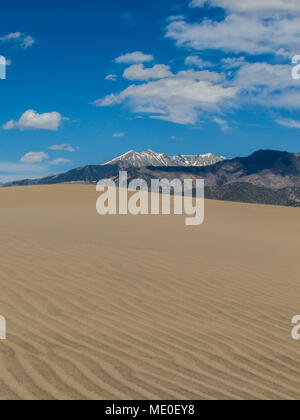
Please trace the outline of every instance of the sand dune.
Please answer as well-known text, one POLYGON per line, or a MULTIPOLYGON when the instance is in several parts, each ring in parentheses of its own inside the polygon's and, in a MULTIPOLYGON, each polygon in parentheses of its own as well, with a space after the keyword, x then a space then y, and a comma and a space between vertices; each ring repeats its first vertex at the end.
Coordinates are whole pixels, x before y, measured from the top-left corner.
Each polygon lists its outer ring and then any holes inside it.
POLYGON ((100 217, 95 210, 97 194, 94 187, 65 185, 59 186, 30 187, 0 190, 0 314, 7 318, 7 341, 0 341, 0 399, 300 399, 300 343, 291 339, 291 318, 300 312, 299 249, 300 243, 300 209, 236 204, 206 201, 206 223, 200 227, 186 227, 182 216, 118 216, 100 217))

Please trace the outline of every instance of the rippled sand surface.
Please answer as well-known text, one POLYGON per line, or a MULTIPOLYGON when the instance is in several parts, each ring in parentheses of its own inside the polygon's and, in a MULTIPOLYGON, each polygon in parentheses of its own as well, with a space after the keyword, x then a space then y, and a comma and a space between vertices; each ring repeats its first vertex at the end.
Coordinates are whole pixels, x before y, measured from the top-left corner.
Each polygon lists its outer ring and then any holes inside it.
POLYGON ((300 399, 300 343, 291 339, 291 318, 300 313, 300 209, 226 203, 206 201, 206 223, 200 227, 186 227, 182 216, 101 217, 94 211, 97 194, 94 187, 72 185, 0 189, 0 314, 7 318, 7 341, 0 341, 0 399, 300 399))

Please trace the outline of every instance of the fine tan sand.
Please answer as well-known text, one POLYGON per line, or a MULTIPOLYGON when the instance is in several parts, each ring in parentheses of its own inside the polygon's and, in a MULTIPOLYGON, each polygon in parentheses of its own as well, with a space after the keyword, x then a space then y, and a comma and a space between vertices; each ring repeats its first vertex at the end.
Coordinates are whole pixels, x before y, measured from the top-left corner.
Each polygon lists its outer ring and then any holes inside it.
POLYGON ((291 339, 292 317, 300 313, 300 285, 299 260, 300 238, 300 209, 206 201, 206 223, 199 227, 186 227, 182 216, 99 216, 95 209, 97 194, 94 186, 64 185, 0 189, 0 314, 7 318, 7 341, 0 341, 0 399, 300 399, 300 343, 291 339))

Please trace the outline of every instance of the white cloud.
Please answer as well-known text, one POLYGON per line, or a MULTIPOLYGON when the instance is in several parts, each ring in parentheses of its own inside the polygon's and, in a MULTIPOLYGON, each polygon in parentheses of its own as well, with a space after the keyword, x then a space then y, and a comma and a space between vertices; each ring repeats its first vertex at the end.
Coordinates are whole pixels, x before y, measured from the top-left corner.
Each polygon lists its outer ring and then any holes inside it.
POLYGON ((229 122, 219 117, 214 117, 213 120, 216 124, 220 126, 221 130, 225 132, 229 130, 230 130, 230 128, 228 123, 229 122))
POLYGON ((67 144, 54 145, 49 147, 49 150, 58 151, 64 151, 71 152, 75 152, 76 150, 75 148, 70 145, 72 144, 65 143, 67 144))
POLYGON ((216 77, 213 73, 207 72, 196 72, 192 71, 182 72, 173 77, 150 82, 140 85, 132 85, 118 94, 112 94, 102 99, 95 101, 95 105, 101 107, 114 105, 129 101, 134 111, 134 112, 151 114, 149 118, 154 118, 181 124, 195 124, 198 118, 198 111, 206 111, 217 108, 225 101, 233 98, 238 94, 238 89, 234 87, 225 87, 221 84, 215 84, 210 81, 206 81, 208 77, 216 77), (200 80, 202 75, 204 80, 200 80))
POLYGON ((245 12, 266 13, 283 12, 287 13, 296 12, 300 12, 300 5, 299 0, 193 0, 189 3, 191 7, 202 7, 206 4, 215 7, 219 7, 230 10, 230 11, 243 13, 245 12))
MULTIPOLYGON (((124 71, 123 77, 129 80, 143 83, 135 83, 120 92, 111 94, 94 102, 97 107, 112 106, 125 103, 137 114, 144 114, 152 118, 183 124, 194 124, 206 115, 224 131, 231 129, 226 114, 235 107, 248 106, 261 106, 273 108, 300 109, 300 81, 295 81, 291 76, 292 65, 287 64, 287 58, 299 53, 300 27, 300 0, 190 0, 190 7, 216 6, 225 8, 224 17, 214 19, 203 17, 197 22, 191 22, 183 15, 168 18, 166 37, 174 40, 179 47, 189 48, 190 52, 184 64, 191 69, 173 73, 169 66, 158 64, 148 68, 142 63, 153 60, 153 56, 148 56, 147 60, 132 61, 135 54, 145 56, 143 53, 134 53, 119 57, 118 62, 131 62, 131 66, 124 71), (219 62, 206 60, 203 51, 216 50, 222 52, 217 55, 219 62), (248 55, 258 56, 264 55, 256 60, 248 55), (273 55, 272 59, 268 60, 265 55, 273 55)), ((294 126, 295 120, 282 120, 281 125, 288 124, 294 126)))
POLYGON ((172 15, 174 16, 169 16, 167 19, 168 22, 176 21, 178 20, 182 20, 186 17, 183 15, 172 15))
POLYGON ((234 82, 235 84, 245 88, 252 89, 260 86, 272 90, 278 89, 283 90, 284 88, 291 87, 295 89, 296 87, 300 88, 300 81, 295 81, 291 76, 291 66, 287 65, 272 65, 265 62, 255 63, 247 63, 245 62, 240 68, 237 72, 234 82))
POLYGON ((123 132, 117 132, 119 133, 114 133, 113 136, 113 138, 120 138, 125 137, 125 133, 123 132))
POLYGON ((299 99, 300 95, 299 90, 288 89, 290 90, 278 92, 263 92, 259 95, 253 97, 249 96, 246 100, 248 103, 257 104, 266 107, 274 108, 279 109, 296 110, 300 110, 300 103, 299 99))
POLYGON ((173 76, 169 66, 158 64, 150 68, 145 68, 143 64, 136 64, 126 69, 123 75, 124 79, 133 80, 145 81, 165 78, 173 76))
POLYGON ((23 39, 22 43, 21 44, 22 48, 26 49, 32 46, 35 42, 35 40, 30 36, 25 36, 23 39))
POLYGON ((189 55, 191 56, 186 57, 185 61, 185 65, 191 67, 196 67, 200 68, 211 67, 212 65, 213 64, 209 62, 204 60, 198 56, 193 55, 189 55))
POLYGON ((243 14, 229 13, 224 20, 219 21, 206 19, 199 23, 189 23, 185 20, 176 21, 168 24, 166 36, 176 41, 177 46, 185 47, 200 51, 209 49, 235 53, 247 53, 252 55, 267 54, 288 55, 297 54, 299 50, 300 26, 300 15, 296 14, 291 16, 283 16, 279 18, 272 16, 268 19, 265 19, 259 15, 255 14, 243 14))
POLYGON ((245 57, 229 57, 221 59, 221 61, 223 68, 228 69, 233 69, 241 67, 245 62, 245 57))
POLYGON ((48 113, 40 114, 33 110, 27 110, 21 117, 19 121, 12 120, 3 125, 3 130, 10 130, 14 128, 18 128, 21 130, 33 129, 48 130, 52 130, 54 131, 58 129, 62 120, 66 119, 60 113, 56 112, 52 112, 48 113))
POLYGON ((243 62, 240 67, 235 73, 231 81, 226 83, 240 88, 241 94, 238 99, 239 105, 259 105, 272 108, 293 109, 300 109, 300 103, 299 99, 300 95, 300 80, 293 80, 291 76, 291 66, 287 65, 273 65, 265 62, 253 63, 243 62))
POLYGON ((138 52, 129 53, 116 58, 116 63, 135 64, 150 62, 154 60, 154 59, 153 55, 149 55, 145 54, 142 52, 136 51, 138 52))
POLYGON ((9 121, 2 126, 2 129, 6 130, 10 130, 14 128, 15 128, 16 123, 14 123, 16 122, 12 120, 10 121, 9 121))
POLYGON ((118 76, 114 74, 110 74, 106 76, 105 79, 105 80, 112 81, 116 81, 118 77, 118 76))
POLYGON ((278 123, 278 124, 288 128, 300 129, 300 121, 298 121, 291 119, 280 118, 275 121, 278 123))
POLYGON ((49 162, 50 165, 56 165, 54 166, 65 165, 71 163, 71 160, 62 158, 58 158, 54 160, 49 162))
POLYGON ((47 159, 48 159, 49 156, 46 153, 42 152, 29 152, 23 156, 20 160, 20 162, 25 163, 33 164, 38 163, 40 163, 47 159))
POLYGON ((222 73, 220 73, 212 71, 205 70, 201 71, 196 71, 192 69, 188 70, 185 70, 178 73, 175 77, 178 78, 182 78, 194 80, 199 81, 205 81, 217 83, 225 80, 225 75, 222 73))
POLYGON ((10 33, 4 36, 0 37, 0 42, 5 43, 12 43, 16 44, 22 48, 22 49, 26 49, 32 46, 35 42, 35 40, 30 36, 20 32, 16 32, 14 33, 10 33))

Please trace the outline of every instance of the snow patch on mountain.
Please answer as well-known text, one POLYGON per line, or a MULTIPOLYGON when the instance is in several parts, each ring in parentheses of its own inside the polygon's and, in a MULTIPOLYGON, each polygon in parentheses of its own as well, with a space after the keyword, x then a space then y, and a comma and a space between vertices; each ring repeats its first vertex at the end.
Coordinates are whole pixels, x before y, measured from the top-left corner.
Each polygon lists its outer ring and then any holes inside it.
POLYGON ((160 167, 170 167, 174 166, 179 167, 188 167, 192 166, 199 167, 208 166, 226 160, 226 158, 222 156, 218 156, 212 153, 196 155, 179 155, 171 156, 161 153, 157 153, 151 150, 139 153, 132 150, 110 161, 103 163, 102 166, 109 165, 118 165, 122 169, 126 169, 132 167, 140 168, 149 166, 160 167))

